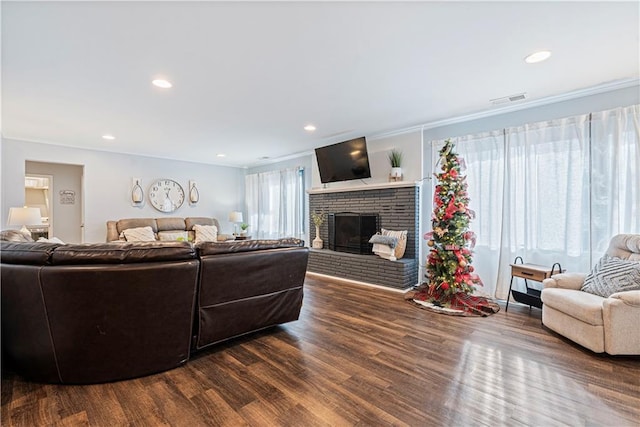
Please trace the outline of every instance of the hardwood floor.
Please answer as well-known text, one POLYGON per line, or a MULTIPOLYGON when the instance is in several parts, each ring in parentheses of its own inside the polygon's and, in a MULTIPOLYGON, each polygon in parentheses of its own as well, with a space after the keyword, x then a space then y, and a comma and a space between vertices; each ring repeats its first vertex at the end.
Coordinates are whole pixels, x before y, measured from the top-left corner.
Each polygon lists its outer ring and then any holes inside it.
POLYGON ((2 373, 2 426, 120 426, 124 425, 219 426, 350 426, 354 425, 467 426, 501 425, 518 426, 636 426, 640 424, 640 358, 598 356, 541 327, 541 311, 514 304, 489 318, 464 318, 431 313, 403 301, 402 294, 379 289, 308 277, 301 320, 229 342, 193 356, 189 363, 178 369, 134 380, 87 386, 64 386, 29 383, 12 373, 2 373))

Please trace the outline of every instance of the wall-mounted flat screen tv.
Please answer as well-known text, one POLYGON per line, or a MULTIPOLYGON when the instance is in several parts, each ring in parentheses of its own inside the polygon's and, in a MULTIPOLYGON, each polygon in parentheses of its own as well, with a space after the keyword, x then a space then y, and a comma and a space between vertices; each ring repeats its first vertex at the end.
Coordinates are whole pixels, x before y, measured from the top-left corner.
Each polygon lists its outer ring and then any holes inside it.
POLYGON ((322 147, 315 149, 321 182, 326 183, 367 178, 371 177, 366 141, 366 137, 361 137, 322 147))

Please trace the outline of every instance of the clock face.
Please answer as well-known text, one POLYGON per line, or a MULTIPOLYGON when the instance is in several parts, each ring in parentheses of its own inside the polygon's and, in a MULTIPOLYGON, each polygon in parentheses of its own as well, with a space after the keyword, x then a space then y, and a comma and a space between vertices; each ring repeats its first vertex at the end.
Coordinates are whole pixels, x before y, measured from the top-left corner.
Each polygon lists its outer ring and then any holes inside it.
POLYGON ((149 191, 149 199, 152 205, 161 212, 172 212, 179 208, 183 204, 185 197, 184 191, 180 184, 173 180, 167 179, 160 179, 152 184, 149 191))

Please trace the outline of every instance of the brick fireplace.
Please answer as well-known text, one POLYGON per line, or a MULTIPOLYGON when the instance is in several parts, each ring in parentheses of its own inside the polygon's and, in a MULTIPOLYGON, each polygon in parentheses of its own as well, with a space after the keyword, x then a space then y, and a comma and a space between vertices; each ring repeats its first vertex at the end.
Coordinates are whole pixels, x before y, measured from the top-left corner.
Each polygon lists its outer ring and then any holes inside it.
POLYGON ((310 212, 339 213, 351 212, 361 214, 376 213, 379 217, 379 226, 388 230, 408 230, 407 245, 404 257, 396 261, 390 261, 374 255, 365 255, 328 250, 329 233, 327 220, 320 228, 320 236, 324 242, 324 249, 311 249, 309 258, 308 271, 397 289, 406 289, 418 283, 419 257, 419 210, 420 188, 418 184, 411 182, 392 183, 336 189, 315 189, 309 191, 310 212))

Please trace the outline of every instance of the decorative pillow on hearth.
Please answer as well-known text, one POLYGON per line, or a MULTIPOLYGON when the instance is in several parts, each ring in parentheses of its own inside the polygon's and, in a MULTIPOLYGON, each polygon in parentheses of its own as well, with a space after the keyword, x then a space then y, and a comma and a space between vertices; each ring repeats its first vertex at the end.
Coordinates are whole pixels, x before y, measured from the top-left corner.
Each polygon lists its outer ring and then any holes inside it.
POLYGON ((161 241, 188 241, 188 231, 158 231, 158 239, 161 241))
POLYGON ((376 244, 381 244, 389 246, 391 248, 395 248, 398 243, 398 238, 396 237, 388 236, 384 236, 381 234, 377 233, 370 238, 369 243, 376 244))
POLYGON ((143 241, 155 241, 156 239, 153 230, 149 225, 145 227, 140 227, 127 229, 123 230, 122 234, 123 234, 125 238, 128 242, 143 241))
POLYGON ((195 232, 195 243, 210 241, 214 242, 218 241, 217 237, 218 233, 217 227, 214 225, 194 225, 193 228, 195 232))
POLYGON ((605 254, 598 262, 587 276, 581 290, 590 293, 606 298, 615 293, 620 292, 634 290, 640 290, 640 262, 611 257, 605 254))
POLYGON ((399 231, 389 230, 382 228, 381 232, 383 236, 387 236, 394 237, 398 239, 398 243, 394 250, 395 255, 396 259, 401 259, 404 255, 406 247, 407 241, 407 235, 408 231, 406 230, 399 231))

